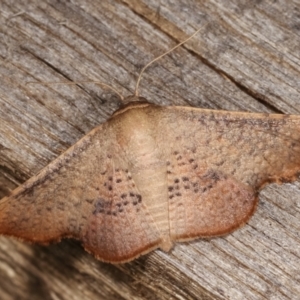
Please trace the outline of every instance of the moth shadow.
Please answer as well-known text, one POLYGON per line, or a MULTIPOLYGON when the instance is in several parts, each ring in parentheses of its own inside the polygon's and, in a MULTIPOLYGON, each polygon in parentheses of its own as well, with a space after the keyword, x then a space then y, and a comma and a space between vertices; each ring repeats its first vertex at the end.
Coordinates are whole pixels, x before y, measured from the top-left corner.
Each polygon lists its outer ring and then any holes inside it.
POLYGON ((75 294, 79 282, 88 288, 94 290, 100 285, 105 283, 102 278, 104 274, 106 279, 115 282, 116 284, 121 283, 130 286, 135 279, 132 277, 132 269, 138 269, 143 273, 146 269, 147 259, 148 255, 142 256, 133 262, 116 265, 99 261, 92 255, 86 252, 79 241, 71 239, 63 239, 61 242, 47 246, 37 245, 31 245, 34 254, 29 257, 30 270, 34 267, 34 271, 30 271, 28 275, 27 290, 30 299, 42 299, 47 300, 53 299, 51 295, 53 292, 59 290, 54 288, 58 280, 60 285, 65 285, 65 289, 70 288, 75 294), (89 265, 89 272, 86 272, 87 268, 83 266, 89 265), (96 275, 100 273, 102 275, 96 275))
POLYGON ((31 295, 31 299, 45 299, 43 300, 54 299, 51 295, 53 292, 53 285, 56 285, 56 280, 66 284, 68 283, 74 287, 74 282, 78 280, 78 272, 80 271, 76 266, 76 262, 82 260, 85 254, 84 250, 81 246, 79 242, 69 239, 65 239, 58 243, 46 246, 34 244, 31 247, 34 253, 28 258, 30 268, 29 270, 27 286, 28 294, 31 295), (51 278, 55 278, 55 280, 51 280, 51 278))

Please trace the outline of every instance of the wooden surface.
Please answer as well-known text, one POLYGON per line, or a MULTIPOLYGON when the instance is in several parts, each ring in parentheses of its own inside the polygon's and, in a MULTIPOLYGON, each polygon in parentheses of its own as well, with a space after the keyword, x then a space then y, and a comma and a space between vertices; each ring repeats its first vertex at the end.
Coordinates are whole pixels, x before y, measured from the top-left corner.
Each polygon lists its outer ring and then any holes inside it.
MULTIPOLYGON (((125 96, 132 94, 139 71, 147 62, 173 46, 202 26, 201 32, 190 42, 149 68, 141 81, 140 94, 151 102, 164 105, 182 105, 217 109, 300 114, 300 1, 216 1, 145 1, 129 0, 109 1, 75 0, 21 1, 1 0, 0 5, 0 81, 0 198, 36 173, 95 126, 104 121, 118 108, 119 100, 115 94, 94 84, 62 85, 47 85, 25 84, 32 81, 74 81, 95 80, 109 83, 125 96)), ((131 263, 115 266, 99 262, 83 250, 78 242, 69 240, 47 247, 25 244, 11 238, 0 237, 0 299, 300 299, 300 182, 292 184, 267 186, 260 194, 260 202, 256 214, 245 227, 225 237, 176 245, 169 254, 158 250, 131 263)))

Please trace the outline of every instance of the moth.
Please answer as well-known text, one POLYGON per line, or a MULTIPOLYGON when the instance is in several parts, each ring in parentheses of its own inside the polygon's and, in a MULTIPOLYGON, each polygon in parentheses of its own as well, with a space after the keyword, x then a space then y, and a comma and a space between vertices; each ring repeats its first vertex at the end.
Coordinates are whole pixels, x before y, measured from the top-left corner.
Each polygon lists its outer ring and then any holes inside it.
MULTIPOLYGON (((168 252, 176 241, 186 241, 202 237, 213 237, 227 234, 245 224, 254 212, 258 201, 258 192, 266 184, 272 182, 279 183, 296 180, 300 167, 300 116, 220 111, 188 107, 164 107, 152 104, 138 95, 137 89, 134 95, 124 99, 124 105, 112 115, 107 122, 98 126, 40 172, 0 201, 0 234, 19 238, 25 241, 47 244, 66 238, 74 238, 80 240, 86 250, 102 261, 114 263, 127 262, 158 247, 168 252)), ((153 61, 182 45, 186 40, 153 61)), ((148 63, 142 71, 137 82, 137 87, 141 76, 148 63)))

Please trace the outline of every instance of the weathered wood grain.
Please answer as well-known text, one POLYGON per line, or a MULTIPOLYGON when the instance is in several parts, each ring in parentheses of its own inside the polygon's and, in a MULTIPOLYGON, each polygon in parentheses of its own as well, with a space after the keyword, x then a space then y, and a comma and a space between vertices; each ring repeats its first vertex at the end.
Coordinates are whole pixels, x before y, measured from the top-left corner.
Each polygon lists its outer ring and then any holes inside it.
MULTIPOLYGON (((66 1, 19 1, 1 0, 0 7, 0 197, 7 194, 18 185, 36 173, 96 125, 105 121, 119 105, 119 99, 112 93, 94 84, 62 85, 43 85, 25 84, 30 81, 70 81, 99 80, 110 84, 126 96, 133 92, 139 71, 147 62, 176 44, 202 26, 202 30, 195 39, 149 68, 141 81, 140 94, 152 102, 167 105, 190 105, 199 107, 259 112, 300 113, 300 11, 299 1, 178 1, 138 1, 134 0, 104 1, 80 0, 66 1)), ((128 264, 115 266, 99 262, 85 252, 77 242, 68 240, 48 247, 25 244, 9 238, 0 237, 0 299, 300 299, 300 183, 279 186, 273 185, 261 191, 258 211, 245 227, 226 237, 177 245, 169 254, 157 251, 128 264)))

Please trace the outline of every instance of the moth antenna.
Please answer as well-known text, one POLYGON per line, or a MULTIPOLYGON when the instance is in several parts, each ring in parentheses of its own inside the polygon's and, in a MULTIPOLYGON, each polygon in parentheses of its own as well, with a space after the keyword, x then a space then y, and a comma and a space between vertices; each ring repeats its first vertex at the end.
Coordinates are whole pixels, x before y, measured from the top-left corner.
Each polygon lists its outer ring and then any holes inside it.
POLYGON ((60 84, 73 85, 85 83, 94 83, 107 88, 111 90, 116 93, 123 103, 124 98, 117 90, 110 85, 106 84, 102 82, 96 81, 79 81, 77 82, 27 82, 26 85, 29 84, 41 84, 45 85, 60 84))
POLYGON ((142 75, 147 68, 156 61, 160 59, 166 55, 173 51, 177 48, 191 39, 201 30, 203 26, 202 26, 197 30, 193 33, 193 34, 183 41, 179 43, 175 46, 164 53, 155 58, 145 65, 141 71, 137 80, 135 89, 134 96, 138 97, 138 91, 139 85, 142 75))

